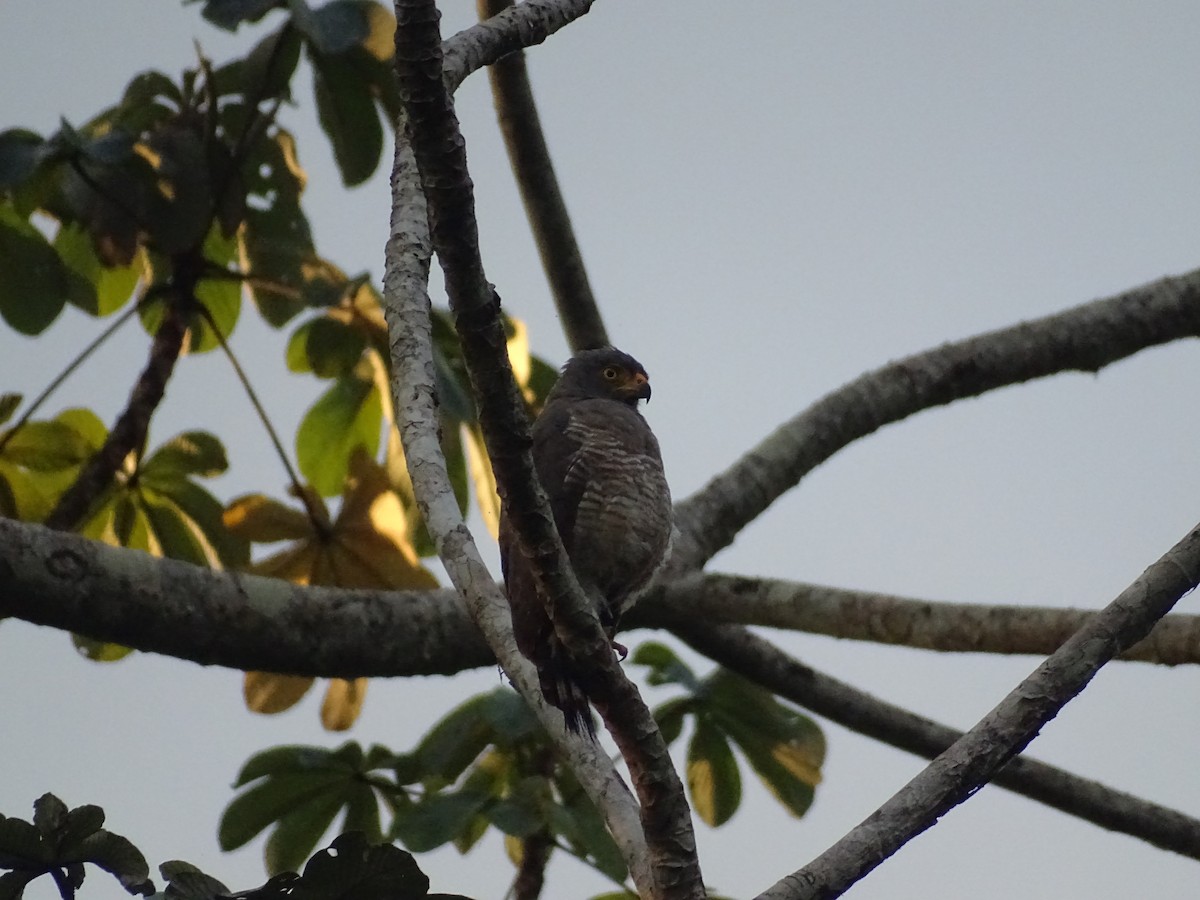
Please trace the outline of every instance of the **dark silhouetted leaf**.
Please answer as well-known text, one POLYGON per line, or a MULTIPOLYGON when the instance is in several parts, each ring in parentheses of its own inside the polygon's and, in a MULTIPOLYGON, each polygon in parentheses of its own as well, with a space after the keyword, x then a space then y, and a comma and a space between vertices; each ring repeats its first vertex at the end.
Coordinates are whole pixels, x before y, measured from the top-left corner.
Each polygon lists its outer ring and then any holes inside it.
POLYGON ((204 0, 202 14, 204 18, 217 27, 234 32, 242 22, 257 22, 268 12, 275 7, 285 5, 279 0, 204 0))
POLYGON ((379 163, 383 147, 383 131, 370 88, 359 76, 353 65, 342 57, 313 52, 311 56, 314 68, 313 83, 319 121, 330 140, 343 182, 348 187, 360 184, 372 175, 379 163))
POLYGON ((40 232, 18 215, 10 206, 0 203, 0 315, 8 325, 22 334, 37 335, 50 325, 62 310, 68 294, 68 274, 59 257, 40 232))

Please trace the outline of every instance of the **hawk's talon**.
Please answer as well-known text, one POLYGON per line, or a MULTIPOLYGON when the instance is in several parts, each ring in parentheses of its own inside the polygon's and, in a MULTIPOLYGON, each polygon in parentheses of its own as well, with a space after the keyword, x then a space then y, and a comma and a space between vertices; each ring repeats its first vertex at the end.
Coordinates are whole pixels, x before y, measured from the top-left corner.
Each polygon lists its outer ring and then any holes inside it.
POLYGON ((624 645, 614 640, 611 641, 611 646, 613 650, 617 655, 619 661, 623 663, 628 655, 628 648, 624 645))

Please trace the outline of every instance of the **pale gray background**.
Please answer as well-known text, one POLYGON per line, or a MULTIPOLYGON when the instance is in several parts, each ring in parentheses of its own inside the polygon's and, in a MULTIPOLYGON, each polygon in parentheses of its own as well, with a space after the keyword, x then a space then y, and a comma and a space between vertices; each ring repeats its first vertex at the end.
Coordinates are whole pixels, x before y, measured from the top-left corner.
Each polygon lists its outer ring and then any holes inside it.
MULTIPOLYGON (((674 492, 685 497, 786 417, 867 368, 932 345, 1056 310, 1200 265, 1200 10, 1190 2, 656 3, 600 0, 591 14, 529 54, 535 90, 596 290, 615 340, 647 364, 656 392, 647 414, 660 436, 674 492)), ((1102 606, 1200 518, 1194 344, 1146 352, 1095 377, 1069 375, 924 414, 856 445, 816 472, 714 562, 714 567, 950 600, 1102 606)), ((317 727, 317 695, 281 718, 254 717, 241 707, 239 675, 143 654, 106 668, 77 659, 66 635, 10 621, 0 627, 0 811, 24 816, 42 791, 107 808, 110 827, 138 842, 152 862, 185 857, 240 889, 261 883, 260 845, 223 857, 213 835, 237 767, 256 749, 287 742, 340 743, 317 727)), ((854 889, 854 898, 1195 897, 1198 865, 989 788, 854 889)), ((201 22, 198 9, 163 0, 5 0, 0 10, 0 124, 53 130, 61 113, 77 123, 116 97, 134 72, 153 65, 173 73, 193 60, 193 36, 218 62, 245 45, 201 22)), ((1034 743, 1034 755, 1198 814, 1196 670, 1112 667, 1034 743)), ((921 762, 830 726, 826 780, 808 817, 792 821, 748 779, 749 803, 725 829, 697 828, 706 879, 731 896, 751 895, 822 850, 919 770, 921 762)), ((1036 661, 924 654, 800 636, 783 640, 804 659, 881 696, 961 727, 977 721, 1036 661)), ((485 77, 478 74, 458 94, 479 207, 485 264, 511 310, 529 321, 535 349, 558 363, 566 354, 494 126, 485 77)), ((151 437, 156 444, 185 427, 206 426, 229 442, 234 469, 213 488, 224 498, 260 486, 282 493, 285 478, 223 361, 212 354, 181 363, 151 437)), ((323 252, 346 268, 381 274, 388 210, 386 171, 352 194, 340 189, 305 86, 301 109, 284 111, 313 180, 307 203, 323 252)), ((451 679, 374 682, 354 739, 406 748, 449 706, 498 682, 493 670, 451 679)), ((39 341, 0 331, 0 389, 37 392, 96 330, 96 323, 71 310, 39 341)), ((233 341, 288 436, 319 385, 283 376, 282 343, 246 310, 233 341)), ((144 361, 145 338, 133 325, 65 388, 50 409, 86 402, 111 421, 144 361)), ((496 899, 512 874, 495 838, 464 861, 452 849, 420 858, 437 889, 496 899)), ((572 860, 553 864, 546 897, 583 897, 605 885, 572 860)), ((449 2, 445 33, 470 23, 474 4, 449 2)), ((117 886, 88 883, 84 897, 117 896, 117 886)))

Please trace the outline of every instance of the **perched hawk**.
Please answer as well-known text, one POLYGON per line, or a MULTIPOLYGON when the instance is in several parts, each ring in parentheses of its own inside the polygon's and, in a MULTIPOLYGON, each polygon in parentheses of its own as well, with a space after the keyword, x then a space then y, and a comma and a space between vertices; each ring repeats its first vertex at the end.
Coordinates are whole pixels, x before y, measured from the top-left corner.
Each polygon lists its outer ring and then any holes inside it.
MULTIPOLYGON (((611 347, 581 352, 567 363, 533 427, 533 460, 579 583, 593 604, 611 640, 621 615, 632 605, 666 557, 672 531, 672 506, 657 440, 638 410, 638 400, 651 398, 646 370, 632 357, 611 347)), ((571 675, 568 656, 556 636, 537 591, 531 568, 502 512, 499 535, 501 559, 518 649, 536 665, 544 698, 563 712, 568 730, 594 734, 586 697, 571 675)))

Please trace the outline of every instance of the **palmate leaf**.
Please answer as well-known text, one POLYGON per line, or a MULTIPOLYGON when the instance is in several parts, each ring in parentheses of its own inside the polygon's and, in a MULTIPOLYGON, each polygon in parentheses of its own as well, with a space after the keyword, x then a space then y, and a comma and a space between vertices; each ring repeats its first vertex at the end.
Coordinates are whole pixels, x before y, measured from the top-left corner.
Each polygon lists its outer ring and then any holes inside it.
MULTIPOLYGON (((53 507, 57 499, 75 479, 81 464, 91 457, 103 442, 108 430, 90 410, 65 410, 50 421, 27 421, 19 428, 0 429, 0 513, 9 517, 36 522, 42 521, 53 507)), ((20 398, 10 394, 5 418, 17 407, 11 398, 20 398)))
MULTIPOLYGON (((436 587, 437 579, 422 566, 410 542, 408 517, 397 495, 391 490, 386 471, 361 452, 352 459, 339 514, 332 523, 319 497, 310 492, 309 501, 318 512, 319 522, 315 524, 304 513, 256 494, 233 501, 225 511, 224 521, 234 534, 256 541, 294 540, 289 546, 247 567, 249 571, 298 583, 356 588, 416 589, 436 587)), ((247 673, 243 684, 248 708, 261 713, 277 713, 292 707, 308 690, 314 679, 268 673, 247 673)), ((330 731, 349 728, 360 712, 366 689, 366 680, 343 681, 334 679, 328 687, 321 711, 322 722, 330 731)))
POLYGON ((104 813, 98 806, 87 805, 70 809, 53 794, 45 794, 34 803, 33 823, 0 816, 0 868, 15 870, 0 878, 0 889, 9 892, 0 896, 20 897, 25 884, 40 876, 53 874, 56 881, 61 879, 77 889, 85 879, 84 863, 93 864, 113 875, 129 893, 147 895, 155 892, 145 858, 128 839, 103 829, 104 813))
POLYGON ((225 808, 218 831, 221 848, 228 850, 243 846, 264 830, 274 826, 266 847, 267 868, 272 873, 298 869, 333 823, 340 811, 346 809, 346 824, 353 822, 356 829, 363 829, 372 842, 380 840, 377 786, 387 786, 383 774, 392 754, 378 747, 365 754, 360 746, 352 741, 335 750, 300 746, 278 747, 258 754, 245 764, 236 785, 245 789, 225 808))
POLYGON ((667 701, 653 711, 669 743, 681 734, 685 717, 694 716, 695 728, 689 744, 687 770, 689 789, 696 812, 709 825, 723 824, 735 812, 741 797, 741 780, 730 742, 736 745, 761 781, 791 814, 801 817, 811 805, 825 755, 825 739, 819 727, 812 719, 780 703, 770 692, 721 667, 699 680, 668 646, 651 641, 634 650, 633 661, 651 667, 650 684, 681 683, 689 692, 667 701))

